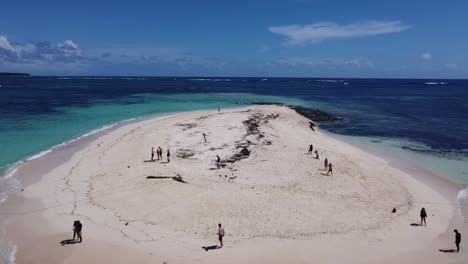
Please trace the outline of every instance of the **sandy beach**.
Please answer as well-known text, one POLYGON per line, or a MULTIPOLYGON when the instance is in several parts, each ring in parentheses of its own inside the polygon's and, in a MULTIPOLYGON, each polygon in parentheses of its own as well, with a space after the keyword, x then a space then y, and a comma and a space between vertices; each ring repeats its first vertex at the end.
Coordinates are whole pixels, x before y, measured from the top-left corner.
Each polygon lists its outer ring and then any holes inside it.
POLYGON ((456 196, 462 187, 431 175, 426 175, 415 169, 404 172, 383 159, 322 133, 318 127, 311 128, 311 121, 289 108, 281 106, 258 105, 241 108, 191 112, 147 119, 123 125, 86 141, 56 151, 20 166, 16 175, 24 185, 24 191, 12 192, 5 203, 0 204, 1 223, 6 238, 17 246, 16 263, 249 263, 418 263, 464 263, 465 246, 459 254, 443 253, 438 250, 455 248, 453 229, 459 229, 465 238, 464 219, 457 213, 456 196), (83 243, 64 244, 73 236, 72 226, 76 219, 83 223, 83 243), (224 248, 217 249, 217 223, 222 223, 226 232, 224 248), (410 225, 419 221, 419 211, 423 206, 428 211, 427 227, 410 225), (163 160, 150 161, 151 148, 163 148, 163 160), (333 164, 333 175, 325 175, 324 158, 333 164), (310 144, 318 151, 319 159, 307 153, 310 144), (169 163, 166 157, 168 148, 171 154, 169 163), (217 164, 217 154, 222 162, 217 164))

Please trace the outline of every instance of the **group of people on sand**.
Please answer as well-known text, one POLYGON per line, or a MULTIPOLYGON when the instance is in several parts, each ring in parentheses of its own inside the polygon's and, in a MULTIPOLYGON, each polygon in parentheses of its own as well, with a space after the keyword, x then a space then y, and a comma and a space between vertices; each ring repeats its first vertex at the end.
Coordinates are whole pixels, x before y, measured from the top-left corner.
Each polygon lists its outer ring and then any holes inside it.
MULTIPOLYGON (((333 164, 328 162, 328 160, 329 159, 325 158, 324 163, 324 170, 327 171, 326 174, 328 177, 330 173, 333 177, 333 164)), ((306 154, 310 155, 314 153, 315 155, 315 159, 319 160, 319 155, 317 150, 314 151, 314 148, 312 144, 310 144, 309 146, 308 153, 306 154)))
MULTIPOLYGON (((163 158, 163 150, 160 146, 156 149, 157 159, 158 160, 162 160, 163 158)), ((154 161, 154 156, 155 152, 154 147, 152 147, 151 152, 151 161, 154 161)), ((168 149, 166 155, 168 164, 170 161, 170 150, 168 149)))
MULTIPOLYGON (((420 222, 420 226, 423 226, 423 224, 426 228, 427 224, 426 222, 427 214, 426 209, 423 207, 420 211, 420 216, 421 220, 420 222)), ((455 244, 457 248, 456 252, 459 252, 460 250, 461 239, 461 235, 456 228, 455 230, 454 228, 455 238, 455 244)))

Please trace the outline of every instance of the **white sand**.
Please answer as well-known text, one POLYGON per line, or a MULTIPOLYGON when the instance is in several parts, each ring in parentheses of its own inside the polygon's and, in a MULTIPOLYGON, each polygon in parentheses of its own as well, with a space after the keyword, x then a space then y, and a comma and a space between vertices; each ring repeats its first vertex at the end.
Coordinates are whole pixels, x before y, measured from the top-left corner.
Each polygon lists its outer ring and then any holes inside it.
MULTIPOLYGON (((463 219, 455 213, 454 200, 442 195, 429 186, 390 166, 386 161, 309 128, 309 120, 282 106, 254 106, 240 109, 223 110, 219 115, 216 111, 200 111, 147 120, 123 126, 101 137, 74 154, 69 160, 42 176, 40 181, 27 185, 25 190, 0 207, 0 213, 36 211, 31 213, 1 217, 7 228, 7 236, 18 246, 17 263, 163 263, 319 263, 438 263, 463 263, 464 253, 455 254, 439 253, 438 248, 454 248, 452 228, 461 229, 463 219), (59 241, 71 238, 74 219, 79 219, 83 224, 84 243, 62 246, 59 241), (167 148, 171 150, 171 162, 143 162, 149 159, 151 147, 162 147, 165 161, 167 148), (201 247, 217 245, 217 223, 222 223, 226 231, 225 248, 205 252, 201 247), (419 210, 424 206, 429 214, 427 227, 411 227, 411 223, 419 222, 419 210), (241 150, 246 145, 251 153, 247 158, 234 162, 224 162, 241 150), (334 165, 334 176, 325 176, 322 162, 325 157, 334 165), (249 134, 244 120, 257 119, 258 129, 249 134), (309 143, 319 151, 320 161, 306 154, 309 143), (170 178, 147 179, 146 176, 171 177, 180 174, 187 183, 176 182, 170 178), (219 170, 215 163, 216 155, 220 156, 225 166, 219 170), (182 152, 194 154, 187 158, 178 157, 182 152), (202 133, 206 133, 208 142, 204 143, 202 133), (394 207, 398 213, 390 213, 394 207)), ((22 170, 36 171, 26 166, 22 170)))

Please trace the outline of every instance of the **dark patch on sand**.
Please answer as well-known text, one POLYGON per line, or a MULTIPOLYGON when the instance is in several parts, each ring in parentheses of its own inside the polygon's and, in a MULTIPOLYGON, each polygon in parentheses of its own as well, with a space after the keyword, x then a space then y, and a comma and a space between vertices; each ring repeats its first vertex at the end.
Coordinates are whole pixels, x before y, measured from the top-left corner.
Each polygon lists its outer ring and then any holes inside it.
POLYGON ((181 158, 186 159, 191 157, 195 155, 194 151, 190 149, 178 149, 176 152, 176 156, 181 158))
POLYGON ((178 123, 175 125, 182 127, 182 130, 185 131, 189 129, 191 129, 197 126, 197 123, 178 123))

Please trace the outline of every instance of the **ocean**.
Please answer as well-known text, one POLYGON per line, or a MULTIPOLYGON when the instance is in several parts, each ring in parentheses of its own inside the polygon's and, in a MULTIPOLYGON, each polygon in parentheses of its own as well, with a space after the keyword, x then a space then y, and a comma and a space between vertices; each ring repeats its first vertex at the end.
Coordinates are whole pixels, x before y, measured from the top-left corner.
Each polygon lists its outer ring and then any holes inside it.
POLYGON ((0 78, 0 173, 4 180, 0 187, 0 193, 19 187, 20 183, 8 177, 20 163, 40 156, 53 150, 54 146, 62 145, 81 136, 107 128, 120 121, 146 116, 195 110, 234 107, 259 102, 277 102, 322 110, 343 117, 341 121, 319 123, 321 128, 344 140, 370 150, 383 152, 418 164, 434 173, 468 185, 468 80, 396 79, 331 79, 309 78, 235 78, 145 77, 104 77, 38 77, 0 78))

